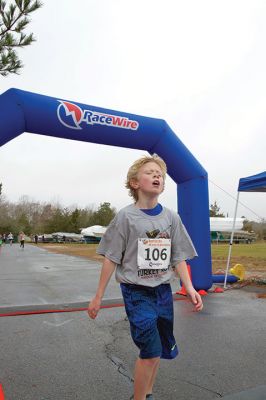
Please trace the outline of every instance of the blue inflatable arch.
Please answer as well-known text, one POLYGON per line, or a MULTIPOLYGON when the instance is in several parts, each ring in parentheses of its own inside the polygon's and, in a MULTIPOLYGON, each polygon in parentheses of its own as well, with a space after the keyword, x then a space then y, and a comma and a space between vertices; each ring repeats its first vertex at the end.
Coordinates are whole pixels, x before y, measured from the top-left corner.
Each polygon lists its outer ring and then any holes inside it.
POLYGON ((15 89, 11 89, 0 95, 0 147, 6 143, 24 132, 34 133, 48 136, 142 150, 146 150, 151 154, 155 153, 164 159, 167 165, 169 175, 178 185, 178 211, 196 247, 199 257, 190 261, 192 273, 193 284, 197 290, 202 289, 208 290, 212 285, 210 233, 209 216, 208 182, 207 173, 200 164, 170 128, 164 120, 140 116, 91 106, 15 89))

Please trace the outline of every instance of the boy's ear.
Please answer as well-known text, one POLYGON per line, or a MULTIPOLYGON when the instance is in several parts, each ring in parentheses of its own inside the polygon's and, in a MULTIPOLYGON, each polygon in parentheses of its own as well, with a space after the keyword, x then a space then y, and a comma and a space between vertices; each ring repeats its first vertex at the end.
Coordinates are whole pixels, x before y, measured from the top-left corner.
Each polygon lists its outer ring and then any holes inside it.
POLYGON ((136 178, 132 178, 131 180, 130 178, 130 185, 133 189, 137 190, 135 189, 138 189, 138 180, 136 178))

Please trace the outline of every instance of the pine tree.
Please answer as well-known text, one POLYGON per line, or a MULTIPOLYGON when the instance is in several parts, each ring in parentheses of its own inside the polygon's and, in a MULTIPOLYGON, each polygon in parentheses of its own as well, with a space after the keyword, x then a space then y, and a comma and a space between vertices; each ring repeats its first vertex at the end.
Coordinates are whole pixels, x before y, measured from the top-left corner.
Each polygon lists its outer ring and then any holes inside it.
POLYGON ((10 1, 8 5, 7 5, 6 1, 0 0, 0 74, 3 76, 13 73, 18 74, 23 65, 19 59, 16 50, 18 48, 22 48, 31 44, 35 39, 32 33, 27 35, 24 31, 30 21, 29 14, 30 14, 38 9, 43 5, 39 0, 18 0, 10 1))
POLYGON ((108 226, 109 224, 116 214, 116 212, 115 208, 112 208, 110 203, 108 202, 103 202, 105 203, 101 203, 97 210, 93 215, 93 219, 92 217, 93 224, 105 226, 108 226))

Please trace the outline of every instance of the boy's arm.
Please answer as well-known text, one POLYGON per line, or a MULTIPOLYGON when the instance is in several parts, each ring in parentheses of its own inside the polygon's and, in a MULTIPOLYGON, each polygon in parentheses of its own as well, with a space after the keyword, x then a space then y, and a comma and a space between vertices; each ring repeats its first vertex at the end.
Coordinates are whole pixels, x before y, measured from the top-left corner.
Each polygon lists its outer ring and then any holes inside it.
POLYGON ((175 267, 175 271, 179 276, 181 280, 183 285, 184 285, 188 295, 189 295, 191 301, 194 305, 196 311, 201 311, 203 307, 203 305, 201 297, 197 291, 194 288, 189 275, 186 262, 182 261, 175 267))
POLYGON ((89 304, 88 309, 88 314, 90 318, 95 319, 100 309, 101 303, 105 290, 112 275, 115 269, 116 265, 116 263, 112 262, 112 261, 105 257, 103 263, 100 277, 98 286, 95 297, 93 298, 89 304))

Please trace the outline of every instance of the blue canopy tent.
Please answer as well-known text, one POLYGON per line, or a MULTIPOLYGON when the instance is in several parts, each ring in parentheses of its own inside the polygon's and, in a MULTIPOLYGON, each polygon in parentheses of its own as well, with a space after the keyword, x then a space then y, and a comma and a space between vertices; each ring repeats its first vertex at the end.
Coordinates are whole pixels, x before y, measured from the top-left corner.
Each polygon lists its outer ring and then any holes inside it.
POLYGON ((252 176, 241 178, 239 181, 237 197, 235 209, 233 224, 230 241, 229 251, 228 256, 225 276, 224 285, 224 289, 226 286, 228 273, 231 255, 234 234, 235 228, 236 217, 239 199, 239 193, 242 192, 266 192, 266 171, 263 172, 252 176))
POLYGON ((239 182, 238 192, 242 191, 249 192, 266 192, 266 171, 259 174, 240 179, 239 182))

